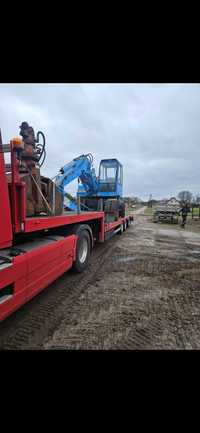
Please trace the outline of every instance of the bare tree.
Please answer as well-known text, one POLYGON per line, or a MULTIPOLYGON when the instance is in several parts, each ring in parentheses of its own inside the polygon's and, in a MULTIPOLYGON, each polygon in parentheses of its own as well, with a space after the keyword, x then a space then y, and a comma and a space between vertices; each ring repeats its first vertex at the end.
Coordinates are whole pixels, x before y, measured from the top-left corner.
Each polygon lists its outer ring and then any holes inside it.
POLYGON ((200 194, 198 193, 195 198, 195 200, 196 204, 200 204, 200 194))
POLYGON ((190 203, 192 200, 193 195, 192 194, 190 191, 181 191, 180 193, 179 191, 178 197, 181 202, 186 202, 190 203))

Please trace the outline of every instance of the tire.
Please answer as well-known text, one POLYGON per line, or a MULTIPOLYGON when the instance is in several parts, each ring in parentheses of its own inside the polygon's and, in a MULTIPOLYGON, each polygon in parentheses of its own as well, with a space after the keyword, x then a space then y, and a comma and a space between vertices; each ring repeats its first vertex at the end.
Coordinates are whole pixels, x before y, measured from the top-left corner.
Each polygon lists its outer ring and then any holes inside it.
POLYGON ((73 265, 72 270, 79 273, 83 272, 87 267, 91 253, 91 243, 90 236, 87 230, 83 229, 78 231, 77 231, 76 235, 78 236, 76 248, 76 258, 73 265))

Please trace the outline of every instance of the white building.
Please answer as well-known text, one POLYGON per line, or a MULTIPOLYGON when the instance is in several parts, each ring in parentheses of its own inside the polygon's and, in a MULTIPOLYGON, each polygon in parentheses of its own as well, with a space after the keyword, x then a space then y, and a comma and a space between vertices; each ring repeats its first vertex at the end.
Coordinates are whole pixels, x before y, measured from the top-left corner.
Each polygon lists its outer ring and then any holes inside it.
POLYGON ((167 202, 168 205, 172 205, 179 206, 180 204, 179 200, 174 197, 171 197, 167 202))

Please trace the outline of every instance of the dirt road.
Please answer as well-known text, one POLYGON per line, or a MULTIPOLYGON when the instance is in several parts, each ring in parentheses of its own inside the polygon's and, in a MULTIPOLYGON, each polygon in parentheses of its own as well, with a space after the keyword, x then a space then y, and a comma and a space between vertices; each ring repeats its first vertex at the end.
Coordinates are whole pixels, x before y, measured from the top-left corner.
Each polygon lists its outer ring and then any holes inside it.
POLYGON ((138 215, 143 214, 146 208, 146 206, 144 207, 142 207, 134 211, 134 215, 138 215))
POLYGON ((70 314, 62 322, 59 327, 43 346, 46 348, 85 349, 189 349, 200 348, 200 235, 185 231, 176 226, 164 226, 151 223, 149 219, 142 215, 144 209, 137 211, 136 222, 116 244, 112 254, 107 259, 103 267, 99 268, 95 278, 72 307, 70 314))
POLYGON ((200 349, 200 234, 169 225, 153 224, 148 217, 143 214, 144 209, 140 209, 135 214, 135 223, 121 236, 117 236, 105 245, 101 245, 95 248, 88 272, 78 275, 67 273, 40 295, 3 323, 0 327, 0 348, 7 349, 17 348, 62 349, 200 349))

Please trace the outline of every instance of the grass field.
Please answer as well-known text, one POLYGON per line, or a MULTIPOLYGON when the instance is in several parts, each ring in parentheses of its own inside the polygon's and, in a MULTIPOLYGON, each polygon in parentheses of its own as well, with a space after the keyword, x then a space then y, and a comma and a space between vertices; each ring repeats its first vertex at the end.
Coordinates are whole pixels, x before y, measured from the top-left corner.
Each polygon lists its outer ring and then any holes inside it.
MULTIPOLYGON (((199 208, 194 208, 193 211, 193 216, 199 216, 199 208)), ((191 215, 192 217, 192 212, 188 215, 191 215)))
POLYGON ((144 211, 144 214, 147 215, 153 215, 154 211, 154 207, 150 208, 151 207, 147 207, 144 211))

